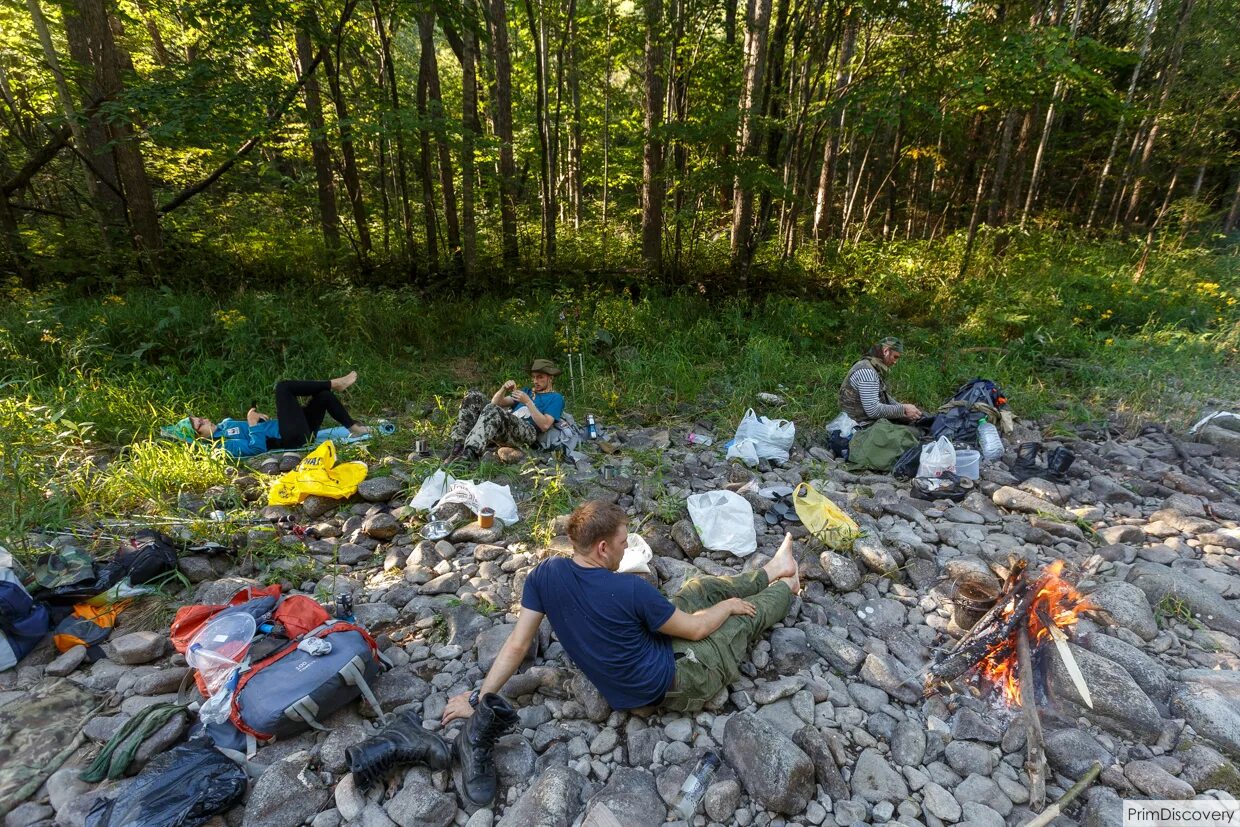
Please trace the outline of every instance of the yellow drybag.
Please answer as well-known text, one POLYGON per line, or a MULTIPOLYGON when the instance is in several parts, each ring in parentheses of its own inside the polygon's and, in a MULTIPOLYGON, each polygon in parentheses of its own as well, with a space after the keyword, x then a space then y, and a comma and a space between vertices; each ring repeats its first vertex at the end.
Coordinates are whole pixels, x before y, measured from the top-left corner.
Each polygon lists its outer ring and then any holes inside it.
POLYGON ((269 505, 296 505, 313 495, 336 499, 346 498, 355 493, 360 482, 366 479, 368 469, 364 462, 356 461, 337 464, 336 449, 333 442, 329 440, 324 442, 302 460, 295 469, 282 475, 271 488, 268 499, 269 505))
POLYGON ((835 504, 807 483, 800 483, 794 491, 793 499, 796 512, 809 532, 816 538, 831 548, 840 550, 849 548, 860 533, 859 526, 835 504))

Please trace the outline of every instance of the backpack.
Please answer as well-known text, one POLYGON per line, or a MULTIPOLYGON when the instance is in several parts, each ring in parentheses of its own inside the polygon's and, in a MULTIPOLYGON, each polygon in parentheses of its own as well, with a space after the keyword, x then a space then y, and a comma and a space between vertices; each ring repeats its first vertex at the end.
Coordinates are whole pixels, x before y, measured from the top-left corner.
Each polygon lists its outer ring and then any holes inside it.
POLYGON ((126 578, 135 586, 148 583, 177 568, 178 554, 172 540, 159 533, 149 529, 138 532, 128 543, 129 547, 120 549, 112 560, 101 568, 93 588, 98 592, 105 592, 126 578))
POLYGON ((998 424, 1001 410, 1006 409, 1007 400, 1000 387, 991 380, 975 378, 962 385, 950 401, 941 407, 932 422, 930 432, 934 440, 945 435, 949 440, 976 446, 978 442, 977 427, 982 418, 989 417, 998 424))
MULTIPOLYGON (((278 584, 264 589, 242 589, 223 607, 183 606, 173 624, 173 645, 183 654, 198 629, 217 616, 234 611, 255 614, 261 629, 271 629, 253 644, 249 653, 249 666, 242 671, 234 689, 226 722, 202 727, 219 749, 252 755, 259 744, 312 729, 327 731, 321 720, 363 696, 382 721, 385 717, 370 684, 386 666, 373 637, 360 625, 332 618, 314 599, 299 594, 280 598, 278 584), (330 644, 330 652, 316 655, 301 647, 306 639, 321 639, 330 644)), ((197 670, 193 677, 205 698, 208 688, 197 670)))
POLYGON ((87 651, 87 660, 93 663, 103 656, 102 644, 109 638, 118 616, 130 604, 131 600, 122 600, 98 606, 87 603, 79 603, 74 606, 72 613, 60 620, 53 631, 53 640, 56 647, 62 653, 78 645, 84 646, 87 651))
POLYGON ((36 647, 50 629, 50 620, 47 609, 43 604, 33 600, 17 576, 10 567, 0 564, 0 672, 12 668, 26 655, 36 647))

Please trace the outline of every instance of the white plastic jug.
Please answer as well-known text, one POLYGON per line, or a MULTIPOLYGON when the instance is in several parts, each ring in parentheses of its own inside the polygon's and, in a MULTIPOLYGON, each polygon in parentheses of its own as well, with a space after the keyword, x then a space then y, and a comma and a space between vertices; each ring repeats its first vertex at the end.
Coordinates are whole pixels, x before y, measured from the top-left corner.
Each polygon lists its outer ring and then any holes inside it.
POLYGON ((983 418, 978 426, 979 447, 983 458, 992 461, 1002 457, 1004 450, 1001 438, 995 425, 983 418))

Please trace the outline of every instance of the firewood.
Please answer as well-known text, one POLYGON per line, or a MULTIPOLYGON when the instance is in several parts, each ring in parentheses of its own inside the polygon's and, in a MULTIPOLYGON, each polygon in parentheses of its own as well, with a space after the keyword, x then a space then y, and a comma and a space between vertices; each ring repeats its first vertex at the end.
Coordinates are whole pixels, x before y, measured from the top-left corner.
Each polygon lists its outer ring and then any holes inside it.
POLYGON ((1021 689, 1021 702, 1027 730, 1026 737, 1027 756, 1025 766, 1030 782, 1030 809, 1039 810, 1045 805, 1046 760, 1044 734, 1037 706, 1030 638, 1027 625, 1022 625, 1017 634, 1017 651, 1021 689))

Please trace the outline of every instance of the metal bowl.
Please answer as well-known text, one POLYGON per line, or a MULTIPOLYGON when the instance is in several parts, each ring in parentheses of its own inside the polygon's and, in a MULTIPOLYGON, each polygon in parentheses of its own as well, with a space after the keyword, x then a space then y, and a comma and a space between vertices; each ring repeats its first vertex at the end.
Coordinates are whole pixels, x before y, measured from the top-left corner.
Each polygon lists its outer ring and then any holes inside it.
POLYGON ((430 540, 440 540, 445 538, 452 533, 453 527, 451 522, 447 520, 435 520, 425 524, 420 530, 419 533, 422 538, 430 540))

